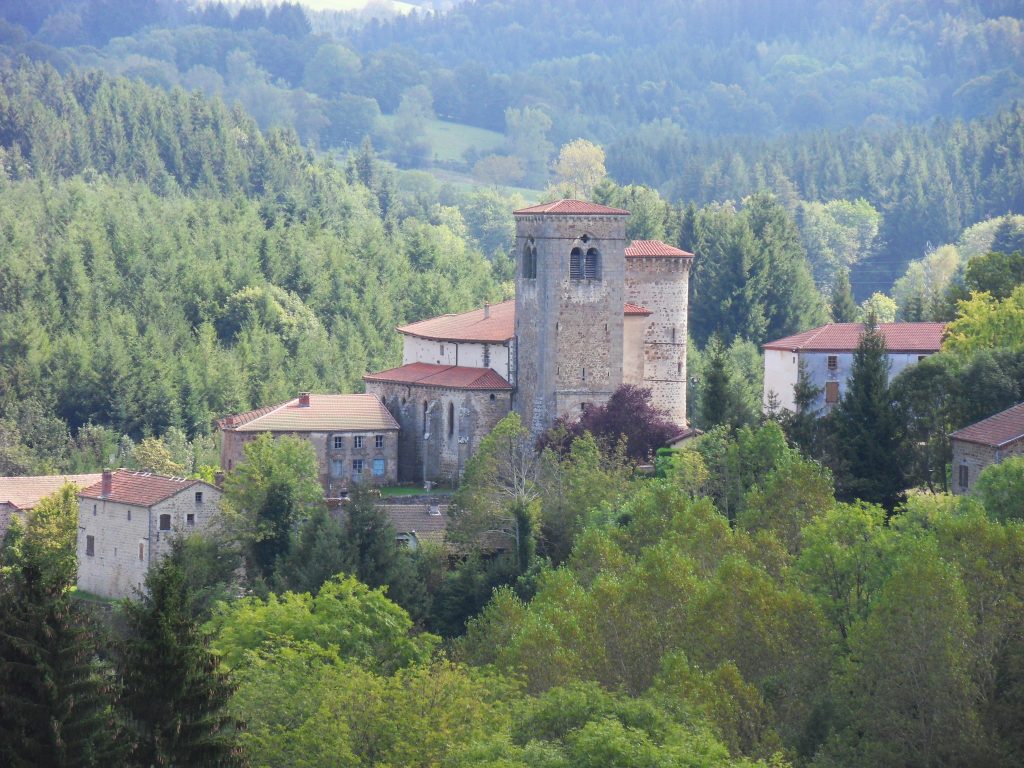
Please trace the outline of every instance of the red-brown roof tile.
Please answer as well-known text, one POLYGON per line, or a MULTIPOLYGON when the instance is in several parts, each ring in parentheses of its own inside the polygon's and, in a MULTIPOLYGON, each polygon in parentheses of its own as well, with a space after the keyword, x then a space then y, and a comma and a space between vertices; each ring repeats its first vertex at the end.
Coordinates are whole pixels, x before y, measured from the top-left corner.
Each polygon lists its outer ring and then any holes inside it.
POLYGON ((563 215, 630 215, 629 211, 579 200, 566 199, 532 206, 514 211, 514 215, 556 214, 563 215))
POLYGON ((44 498, 58 491, 66 484, 70 483, 82 488, 92 485, 101 479, 101 473, 91 473, 87 474, 40 476, 0 477, 0 504, 7 503, 20 510, 28 510, 33 508, 44 498))
POLYGON ((682 257, 693 258, 694 254, 685 251, 667 244, 659 240, 634 240, 625 250, 625 256, 629 258, 652 257, 682 257))
MULTIPOLYGON (((764 344, 763 349, 794 351, 836 352, 851 352, 856 348, 863 333, 864 325, 860 323, 833 323, 764 344)), ((917 323, 879 323, 879 329, 885 340, 888 353, 930 353, 939 351, 946 324, 938 322, 921 322, 917 323)))
MULTIPOLYGON (((489 317, 484 318, 484 308, 456 314, 448 314, 420 321, 396 328, 401 333, 412 336, 439 341, 448 341, 464 343, 504 343, 513 339, 515 324, 515 300, 511 300, 490 306, 489 317)), ((652 314, 649 310, 634 304, 624 304, 624 314, 652 314)), ((233 417, 239 419, 249 414, 233 417)))
POLYGON ((211 486, 200 480, 164 476, 152 473, 120 469, 112 472, 110 493, 102 495, 103 485, 102 480, 82 490, 79 495, 84 498, 99 499, 144 507, 150 507, 196 485, 211 486))
POLYGON ((424 363, 411 363, 396 368, 363 376, 364 381, 410 384, 425 386, 472 390, 511 390, 511 385, 502 377, 492 369, 460 366, 448 366, 424 363))
POLYGON ((230 415, 217 420, 217 424, 220 429, 232 427, 239 427, 274 410, 284 404, 274 404, 240 414, 230 415))
POLYGON ((485 316, 485 309, 481 308, 457 314, 448 314, 408 324, 397 329, 401 333, 422 338, 446 341, 485 343, 501 343, 509 341, 514 335, 515 317, 515 300, 510 300, 489 306, 485 316))
POLYGON ((626 303, 624 306, 624 316, 631 316, 635 315, 639 316, 648 316, 652 314, 652 311, 636 304, 626 303))
POLYGON ((1019 440, 1024 439, 1024 402, 955 432, 949 436, 953 439, 995 447, 1000 447, 1019 440))
POLYGON ((299 398, 237 416, 232 424, 229 417, 219 420, 220 428, 243 432, 282 432, 369 431, 396 430, 400 427, 378 398, 367 394, 309 394, 309 406, 301 406, 299 398))

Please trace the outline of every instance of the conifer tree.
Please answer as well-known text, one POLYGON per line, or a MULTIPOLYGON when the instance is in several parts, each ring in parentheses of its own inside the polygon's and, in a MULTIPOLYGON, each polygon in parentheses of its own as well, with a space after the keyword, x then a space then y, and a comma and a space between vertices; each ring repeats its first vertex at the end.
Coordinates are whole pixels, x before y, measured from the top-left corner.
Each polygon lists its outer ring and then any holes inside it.
POLYGON ((855 322, 857 313, 857 306, 853 297, 848 271, 842 269, 838 274, 832 291, 830 305, 833 322, 842 323, 855 322))
POLYGON ((138 736, 133 761, 140 766, 242 766, 235 740, 238 726, 224 711, 233 688, 218 669, 216 657, 211 654, 190 609, 183 573, 173 558, 167 557, 151 569, 146 580, 146 592, 125 607, 129 632, 123 661, 124 705, 138 736))
POLYGON ((848 389, 833 414, 835 427, 837 462, 835 469, 840 493, 845 500, 859 499, 882 505, 891 513, 903 494, 905 477, 898 421, 891 403, 888 382, 889 364, 884 339, 872 314, 868 319, 861 339, 855 351, 848 389))
POLYGON ((397 556, 394 528, 382 510, 375 505, 367 490, 355 489, 347 506, 344 524, 344 540, 345 544, 344 559, 347 571, 369 586, 376 587, 389 583, 397 556))

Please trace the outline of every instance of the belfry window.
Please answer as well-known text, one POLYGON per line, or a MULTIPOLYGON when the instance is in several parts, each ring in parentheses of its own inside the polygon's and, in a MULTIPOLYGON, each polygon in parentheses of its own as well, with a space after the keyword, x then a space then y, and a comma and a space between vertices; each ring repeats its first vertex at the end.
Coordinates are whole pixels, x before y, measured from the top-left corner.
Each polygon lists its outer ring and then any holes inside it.
POLYGON ((537 250, 531 237, 523 247, 522 278, 535 279, 537 275, 537 250))
POLYGON ((574 247, 570 254, 570 279, 575 280, 580 280, 584 278, 583 253, 579 247, 574 247))
POLYGON ((596 248, 589 248, 586 254, 584 265, 584 278, 588 280, 600 280, 600 254, 596 248))

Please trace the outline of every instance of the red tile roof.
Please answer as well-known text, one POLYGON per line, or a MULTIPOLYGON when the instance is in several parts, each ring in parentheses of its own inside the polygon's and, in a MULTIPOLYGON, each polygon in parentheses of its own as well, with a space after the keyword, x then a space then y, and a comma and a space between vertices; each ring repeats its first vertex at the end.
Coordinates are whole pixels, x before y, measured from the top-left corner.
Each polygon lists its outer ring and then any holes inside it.
MULTIPOLYGON (((485 318, 483 308, 456 314, 448 314, 411 323, 397 328, 400 333, 425 339, 466 343, 504 343, 513 339, 515 324, 515 300, 511 300, 490 306, 489 317, 485 318)), ((633 304, 624 304, 624 315, 641 314, 653 314, 648 310, 633 304)), ((233 418, 240 419, 260 412, 254 411, 233 418)))
POLYGON ((401 333, 422 338, 447 341, 486 343, 501 343, 509 341, 514 335, 515 317, 515 300, 510 300, 489 306, 488 317, 486 317, 484 308, 456 314, 448 314, 408 324, 397 329, 401 333))
POLYGON ((101 479, 101 473, 92 473, 88 474, 40 476, 0 477, 0 504, 7 503, 20 510, 28 510, 33 508, 44 498, 60 490, 65 484, 70 483, 82 488, 92 485, 101 479))
MULTIPOLYGON (((856 348, 863 332, 864 325, 859 323, 832 323, 761 345, 766 349, 796 351, 836 352, 850 352, 856 348)), ((879 323, 879 329, 885 340, 887 351, 891 353, 930 353, 939 351, 946 324, 937 322, 922 322, 918 323, 879 323)))
POLYGON ((1024 438, 1024 402, 955 432, 949 436, 953 439, 995 447, 1000 447, 1024 438))
POLYGON ((364 375, 363 380, 369 382, 380 382, 397 383, 471 390, 512 390, 511 385, 497 373, 491 369, 460 366, 450 366, 422 363, 410 363, 390 370, 364 375))
POLYGON ((123 469, 119 469, 112 473, 110 491, 106 496, 102 495, 102 480, 80 491, 80 497, 94 499, 103 499, 110 501, 144 507, 150 507, 196 485, 214 487, 200 480, 164 476, 146 472, 139 472, 123 469))
POLYGON ((652 311, 636 304, 626 303, 624 306, 624 316, 631 316, 635 315, 639 316, 648 316, 654 313, 652 311))
POLYGON ((514 215, 548 214, 567 215, 630 215, 629 211, 579 200, 566 199, 532 206, 514 211, 514 215))
POLYGON ((399 425, 377 397, 366 394, 309 394, 309 406, 301 406, 299 398, 232 417, 226 417, 217 421, 220 428, 243 432, 381 431, 399 429, 399 425))
POLYGON ((625 249, 625 256, 628 258, 651 257, 684 257, 693 258, 694 254, 669 245, 659 240, 635 240, 625 249))

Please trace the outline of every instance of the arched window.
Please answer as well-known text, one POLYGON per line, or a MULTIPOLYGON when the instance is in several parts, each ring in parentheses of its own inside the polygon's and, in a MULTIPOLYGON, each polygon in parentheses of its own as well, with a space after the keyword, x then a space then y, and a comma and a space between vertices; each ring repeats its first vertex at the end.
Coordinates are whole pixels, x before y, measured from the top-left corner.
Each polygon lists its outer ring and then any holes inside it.
POLYGON ((449 403, 448 412, 448 434, 449 438, 453 436, 455 429, 455 412, 453 403, 449 403))
POLYGON ((583 279, 584 275, 583 266, 583 255, 582 251, 579 247, 575 247, 571 250, 570 257, 570 279, 577 280, 583 279))
POLYGON ((428 424, 428 403, 425 399, 423 402, 423 433, 425 437, 429 431, 428 424))
POLYGON ((588 280, 600 280, 600 256, 597 248, 589 248, 586 254, 584 268, 584 278, 588 280))
POLYGON ((537 275, 537 250, 531 237, 524 246, 523 251, 522 278, 535 279, 537 275))

